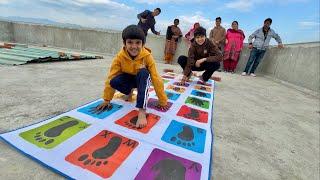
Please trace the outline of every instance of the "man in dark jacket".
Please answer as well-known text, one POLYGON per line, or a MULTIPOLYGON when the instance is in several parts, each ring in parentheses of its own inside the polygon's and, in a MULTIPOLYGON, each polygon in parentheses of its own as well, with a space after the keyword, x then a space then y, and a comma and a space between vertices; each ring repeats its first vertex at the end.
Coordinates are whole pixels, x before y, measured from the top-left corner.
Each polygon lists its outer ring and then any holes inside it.
POLYGON ((157 35, 161 35, 159 34, 161 33, 155 30, 155 26, 156 22, 154 17, 159 15, 161 13, 161 9, 159 8, 157 8, 152 12, 148 10, 145 10, 145 11, 137 15, 137 17, 139 20, 138 26, 144 31, 146 37, 149 29, 151 29, 152 32, 157 35))
POLYGON ((195 40, 191 45, 190 49, 189 47, 188 57, 184 56, 180 56, 178 59, 178 63, 179 63, 183 70, 183 74, 184 74, 182 79, 181 84, 185 84, 185 83, 190 77, 192 73, 192 71, 205 71, 200 78, 200 80, 204 83, 208 81, 214 72, 215 71, 220 68, 220 61, 222 61, 223 57, 222 53, 221 52, 216 45, 215 45, 207 38, 206 37, 206 31, 207 30, 202 27, 200 27, 195 30, 194 34, 195 40))

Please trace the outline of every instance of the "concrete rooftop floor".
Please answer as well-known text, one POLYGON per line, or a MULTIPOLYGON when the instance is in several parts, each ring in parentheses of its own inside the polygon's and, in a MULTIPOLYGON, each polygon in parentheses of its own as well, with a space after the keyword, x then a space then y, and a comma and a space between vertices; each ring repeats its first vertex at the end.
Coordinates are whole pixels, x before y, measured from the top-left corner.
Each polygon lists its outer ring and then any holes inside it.
MULTIPOLYGON (((223 180, 228 179, 301 179, 310 180, 319 179, 319 97, 307 93, 263 77, 243 77, 237 74, 216 73, 222 77, 222 82, 216 83, 214 107, 214 117, 213 126, 215 139, 213 153, 213 179, 223 180)), ((112 56, 105 56, 105 59, 73 62, 65 62, 34 64, 30 64, 19 66, 0 66, 0 133, 28 125, 75 108, 80 105, 101 97, 105 78, 112 60, 112 56)), ((4 142, 0 140, 0 179, 62 179, 64 178, 43 167, 39 164, 19 153, 4 142)), ((177 65, 173 66, 158 63, 158 71, 162 72, 164 68, 170 67, 176 69, 176 72, 181 72, 177 65)))

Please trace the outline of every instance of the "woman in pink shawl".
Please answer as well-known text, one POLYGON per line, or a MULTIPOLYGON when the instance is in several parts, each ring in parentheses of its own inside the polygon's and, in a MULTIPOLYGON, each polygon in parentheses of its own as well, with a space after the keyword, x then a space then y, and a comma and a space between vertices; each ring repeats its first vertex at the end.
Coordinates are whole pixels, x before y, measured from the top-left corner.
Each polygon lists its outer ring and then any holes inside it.
POLYGON ((201 23, 197 22, 195 23, 194 24, 192 28, 191 28, 187 34, 185 34, 185 38, 189 41, 187 42, 189 45, 193 42, 194 38, 194 34, 195 28, 196 30, 199 26, 200 28, 200 24, 201 23))
POLYGON ((224 71, 234 73, 236 68, 243 45, 243 41, 245 38, 245 36, 242 30, 238 29, 238 23, 237 21, 233 21, 232 24, 232 29, 228 29, 226 35, 226 45, 224 51, 224 59, 223 63, 224 67, 224 71))

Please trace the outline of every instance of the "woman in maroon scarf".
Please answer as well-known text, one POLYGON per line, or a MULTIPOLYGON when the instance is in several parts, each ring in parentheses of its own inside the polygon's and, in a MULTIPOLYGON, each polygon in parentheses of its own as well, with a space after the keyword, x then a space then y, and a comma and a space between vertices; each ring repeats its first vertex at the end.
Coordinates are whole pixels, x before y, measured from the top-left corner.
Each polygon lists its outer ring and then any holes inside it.
POLYGON ((233 21, 232 24, 232 29, 228 29, 226 35, 226 45, 224 51, 224 62, 223 60, 224 70, 225 72, 229 72, 234 73, 238 62, 243 45, 243 41, 245 38, 245 36, 242 30, 238 29, 238 23, 237 21, 233 21))

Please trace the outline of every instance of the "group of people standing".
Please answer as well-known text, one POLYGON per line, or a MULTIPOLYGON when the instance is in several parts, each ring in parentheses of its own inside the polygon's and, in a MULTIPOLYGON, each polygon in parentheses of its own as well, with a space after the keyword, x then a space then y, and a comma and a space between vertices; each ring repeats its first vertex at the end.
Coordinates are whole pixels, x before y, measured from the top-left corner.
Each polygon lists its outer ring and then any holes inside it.
MULTIPOLYGON (((91 109, 91 112, 99 114, 106 110, 112 109, 112 100, 116 89, 126 95, 125 100, 132 100, 133 89, 137 89, 136 107, 138 110, 138 118, 135 124, 137 128, 144 128, 147 124, 147 115, 146 113, 149 90, 151 82, 155 88, 155 91, 158 97, 158 102, 153 106, 162 111, 169 110, 168 99, 165 93, 162 79, 157 70, 155 61, 149 48, 145 47, 147 33, 149 29, 155 34, 160 35, 160 32, 156 31, 154 26, 156 22, 154 17, 161 13, 161 8, 156 8, 153 12, 148 10, 137 15, 139 21, 138 25, 129 25, 122 31, 123 47, 113 59, 108 76, 105 82, 105 86, 103 96, 104 101, 97 106, 91 109)), ((192 71, 205 71, 199 77, 200 83, 205 84, 211 77, 214 72, 220 68, 220 64, 223 60, 224 67, 226 71, 234 72, 243 46, 244 34, 242 30, 238 29, 238 22, 234 21, 231 28, 226 31, 221 25, 221 19, 219 16, 216 20, 216 26, 211 30, 209 38, 207 38, 206 28, 201 27, 199 23, 195 23, 193 27, 185 36, 189 43, 188 56, 179 56, 178 62, 183 70, 183 76, 179 84, 184 85, 192 75, 192 71)), ((281 48, 282 46, 281 39, 270 27, 272 20, 269 18, 264 21, 264 26, 253 33, 249 38, 249 46, 252 50, 246 67, 243 73, 245 75, 249 73, 249 68, 252 76, 257 67, 265 52, 271 38, 275 38, 281 48)), ((169 64, 172 60, 176 50, 178 40, 182 37, 182 32, 178 26, 179 20, 175 18, 174 24, 168 27, 166 37, 165 59, 169 64)))
POLYGON ((225 72, 229 72, 234 73, 238 62, 243 45, 243 42, 245 38, 245 36, 242 30, 238 28, 238 23, 237 21, 233 21, 231 27, 233 28, 228 29, 226 33, 226 29, 221 26, 221 18, 217 16, 216 21, 216 26, 211 30, 209 38, 224 54, 223 59, 223 67, 225 72))
MULTIPOLYGON (((221 25, 221 18, 217 16, 216 21, 216 25, 211 31, 210 35, 210 39, 214 44, 218 46, 220 50, 224 52, 223 65, 225 72, 229 72, 234 73, 238 63, 239 59, 243 46, 243 42, 245 38, 244 32, 238 28, 239 25, 237 21, 233 21, 230 29, 228 29, 226 33, 225 29, 221 25)), ((282 48, 283 47, 281 39, 279 35, 272 29, 270 27, 272 20, 271 18, 267 18, 264 22, 263 27, 258 29, 254 33, 249 36, 248 41, 249 45, 249 49, 252 49, 247 63, 242 75, 247 75, 256 76, 254 73, 264 55, 269 44, 271 38, 274 38, 278 43, 278 47, 282 48)))
MULTIPOLYGON (((243 45, 243 41, 245 38, 245 36, 242 30, 238 28, 238 22, 233 20, 232 24, 232 28, 231 28, 226 31, 224 27, 221 26, 221 17, 217 17, 215 21, 215 25, 216 25, 210 32, 209 36, 209 40, 223 53, 223 67, 225 72, 229 72, 234 73, 238 62, 243 45)), ((197 28, 201 27, 200 23, 196 22, 193 26, 188 32, 185 36, 190 47, 191 43, 193 43, 194 39, 194 33, 197 28)), ((165 47, 165 57, 167 57, 167 54, 172 54, 172 51, 167 51, 168 44, 171 42, 171 39, 167 38, 167 42, 165 47)), ((166 63, 171 63, 172 59, 168 60, 170 59, 165 58, 166 63)), ((169 29, 170 25, 168 28, 169 29)))
MULTIPOLYGON (((243 42, 245 38, 244 32, 239 28, 239 24, 237 21, 233 21, 230 28, 226 31, 226 29, 221 26, 221 17, 217 17, 215 20, 215 27, 211 30, 209 35, 209 39, 223 54, 223 68, 224 72, 234 73, 236 69, 240 56, 241 52, 243 48, 243 42)), ((264 22, 263 27, 257 30, 248 38, 249 44, 249 48, 252 49, 247 63, 242 75, 247 75, 256 76, 254 73, 261 60, 262 59, 269 44, 271 38, 274 38, 278 43, 280 48, 283 47, 281 39, 279 35, 272 29, 270 27, 272 20, 271 18, 267 18, 264 22)), ((174 25, 168 27, 166 39, 165 52, 165 63, 171 63, 177 46, 177 38, 182 36, 181 31, 177 25, 179 25, 175 22, 174 25), (172 46, 172 37, 167 34, 176 34, 175 39, 175 44, 176 45, 172 46), (172 32, 170 30, 173 26, 178 31, 172 32), (169 47, 175 47, 173 48, 167 48, 169 47)), ((188 32, 185 36, 190 47, 191 44, 194 40, 194 33, 197 28, 201 27, 200 23, 196 22, 193 26, 188 32)), ((174 20, 179 22, 178 19, 174 20)))

